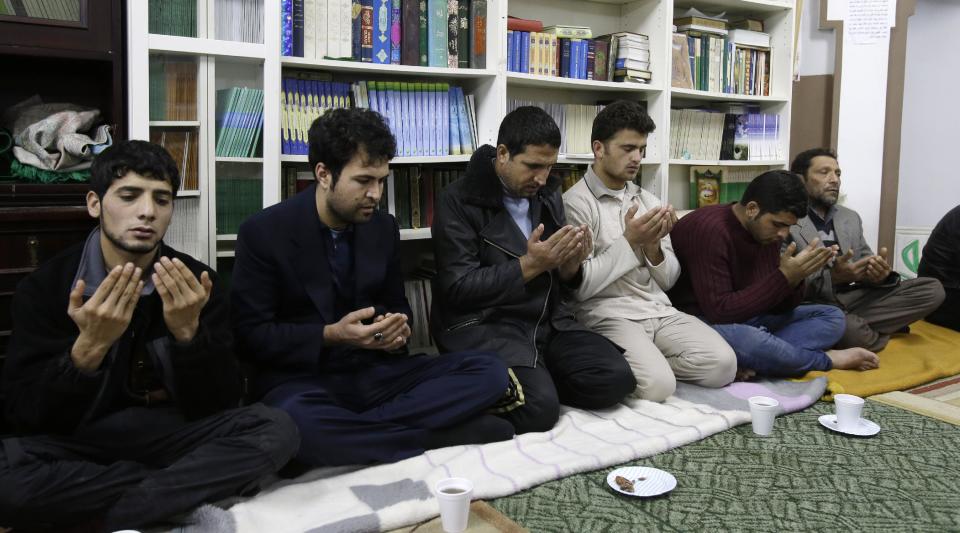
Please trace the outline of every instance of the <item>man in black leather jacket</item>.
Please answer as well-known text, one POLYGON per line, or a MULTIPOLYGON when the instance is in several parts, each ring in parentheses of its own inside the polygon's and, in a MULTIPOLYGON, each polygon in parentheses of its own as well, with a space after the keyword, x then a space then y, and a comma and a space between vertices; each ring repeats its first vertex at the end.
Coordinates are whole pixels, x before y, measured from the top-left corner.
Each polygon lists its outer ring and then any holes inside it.
POLYGON ((586 228, 566 225, 558 179, 548 176, 559 155, 560 129, 547 113, 536 107, 520 107, 507 115, 500 126, 496 148, 484 145, 472 157, 465 178, 450 185, 441 195, 432 230, 439 277, 434 282, 433 335, 444 350, 480 349, 499 353, 516 377, 522 390, 517 402, 502 407, 504 417, 513 423, 517 433, 550 430, 559 418, 559 403, 588 409, 609 408, 635 389, 636 382, 618 346, 579 325, 562 301, 562 293, 579 285, 582 278, 581 264, 593 248, 586 228))

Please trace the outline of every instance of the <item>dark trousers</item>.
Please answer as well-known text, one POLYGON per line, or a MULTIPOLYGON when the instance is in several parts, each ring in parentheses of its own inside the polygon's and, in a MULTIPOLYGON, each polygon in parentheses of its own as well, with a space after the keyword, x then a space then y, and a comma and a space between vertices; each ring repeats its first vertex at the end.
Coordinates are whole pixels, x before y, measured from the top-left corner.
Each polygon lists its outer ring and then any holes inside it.
POLYGON ((926 320, 934 324, 960 331, 960 289, 948 288, 944 288, 945 296, 943 302, 939 307, 926 317, 926 320))
POLYGON ((554 331, 541 353, 537 367, 511 367, 521 384, 525 405, 501 415, 513 424, 517 434, 550 430, 559 419, 559 404, 586 409, 603 409, 615 405, 636 388, 636 381, 625 358, 615 345, 601 335, 585 331, 554 331))
POLYGON ((479 352, 448 353, 437 356, 418 355, 409 357, 365 352, 365 358, 352 368, 325 371, 321 375, 297 378, 279 385, 265 395, 263 402, 288 412, 299 428, 302 440, 298 460, 311 465, 338 465, 396 461, 419 454, 428 449, 443 446, 504 440, 512 438, 512 427, 495 417, 482 414, 506 393, 508 382, 507 369, 495 355, 479 352))
POLYGON ((175 408, 130 408, 101 419, 70 436, 30 436, 4 439, 0 451, 0 526, 29 529, 52 528, 103 518, 106 531, 139 527, 152 524, 206 502, 213 502, 255 487, 257 480, 278 470, 296 453, 298 442, 296 428, 286 413, 258 404, 216 414, 197 421, 186 422, 175 408))

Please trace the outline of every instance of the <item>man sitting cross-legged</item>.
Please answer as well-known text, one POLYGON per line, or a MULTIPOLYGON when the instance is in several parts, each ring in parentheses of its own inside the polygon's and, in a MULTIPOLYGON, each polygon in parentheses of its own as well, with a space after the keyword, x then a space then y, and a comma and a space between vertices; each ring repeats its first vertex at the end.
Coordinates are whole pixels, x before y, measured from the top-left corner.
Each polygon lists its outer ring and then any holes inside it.
POLYGON ((7 415, 19 434, 0 443, 0 524, 26 530, 63 528, 88 522, 107 531, 150 525, 205 502, 215 501, 255 488, 258 479, 279 469, 295 454, 299 441, 295 426, 285 413, 259 405, 238 408, 241 382, 232 349, 226 297, 214 273, 201 263, 163 244, 180 180, 176 166, 163 147, 141 141, 125 141, 106 149, 94 161, 87 209, 100 223, 83 245, 67 250, 40 267, 19 285, 13 301, 13 335, 2 383, 7 396, 7 415))
POLYGON ((917 273, 921 277, 933 278, 939 281, 944 289, 945 297, 939 307, 926 317, 926 321, 960 331, 960 205, 950 210, 937 224, 931 233, 924 247, 917 273))
POLYGON ((677 379, 709 387, 721 387, 734 380, 737 364, 734 352, 718 333, 696 317, 677 311, 664 291, 673 286, 680 274, 680 266, 668 235, 677 219, 671 206, 663 206, 657 198, 634 183, 646 145, 647 137, 656 127, 638 102, 618 101, 605 107, 594 120, 592 132, 594 160, 583 178, 563 195, 568 223, 586 226, 593 236, 593 252, 583 265, 583 281, 575 293, 577 319, 593 330, 604 335, 625 349, 625 356, 638 383, 636 394, 643 399, 662 401, 674 392, 677 379))
POLYGON ((518 379, 522 393, 514 403, 502 406, 503 415, 520 433, 550 430, 558 420, 560 404, 589 409, 613 407, 637 385, 619 349, 612 342, 578 324, 562 300, 562 291, 576 288, 582 280, 582 262, 593 248, 586 228, 566 224, 558 178, 548 176, 556 161, 561 141, 560 130, 551 117, 540 108, 525 106, 508 113, 499 127, 497 146, 483 146, 471 157, 466 176, 447 187, 440 196, 433 227, 438 276, 434 283, 434 311, 432 324, 437 342, 451 350, 481 347, 497 352, 518 379))
POLYGON ((748 186, 738 203, 702 207, 683 217, 673 229, 672 239, 683 272, 670 294, 672 301, 687 312, 701 316, 719 332, 735 351, 742 374, 754 373, 767 376, 798 376, 812 370, 849 369, 865 370, 878 367, 877 355, 862 348, 829 350, 843 334, 845 322, 842 310, 828 305, 798 305, 803 296, 805 278, 822 267, 837 254, 834 248, 819 247, 817 239, 798 252, 794 242, 781 252, 780 245, 797 219, 806 213, 806 193, 799 177, 787 171, 769 171, 755 178, 748 186))
POLYGON ((841 171, 835 153, 830 150, 819 148, 797 154, 790 169, 803 178, 809 201, 807 212, 791 230, 789 240, 802 247, 818 238, 822 246, 837 246, 838 259, 807 276, 805 300, 835 305, 844 310, 846 317, 845 333, 837 343, 838 348, 857 346, 874 351, 881 351, 888 343, 891 334, 903 331, 911 324, 934 311, 944 299, 944 288, 937 279, 923 277, 902 281, 900 275, 892 270, 885 257, 887 250, 882 246, 876 255, 865 240, 860 216, 853 210, 837 204, 841 182, 841 171))
POLYGON ((309 159, 317 182, 296 196, 256 214, 241 225, 238 235, 232 293, 234 328, 242 354, 258 368, 255 389, 265 403, 287 410, 300 428, 302 443, 298 460, 311 465, 335 465, 398 461, 436 447, 510 439, 514 430, 505 420, 483 413, 508 391, 507 368, 492 354, 473 351, 432 356, 407 354, 411 311, 404 294, 398 224, 392 216, 376 210, 397 144, 380 114, 364 109, 337 109, 315 120, 309 131, 309 159))

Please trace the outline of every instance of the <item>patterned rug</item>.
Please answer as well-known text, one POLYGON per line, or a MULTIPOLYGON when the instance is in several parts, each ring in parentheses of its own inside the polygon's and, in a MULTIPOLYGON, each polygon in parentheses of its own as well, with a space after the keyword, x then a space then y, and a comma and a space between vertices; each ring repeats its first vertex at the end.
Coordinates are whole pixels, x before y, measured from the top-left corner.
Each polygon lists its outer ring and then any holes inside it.
POLYGON ((831 413, 834 405, 821 402, 802 412, 779 417, 772 435, 766 439, 754 436, 749 425, 718 433, 702 441, 628 464, 658 467, 675 474, 679 486, 667 496, 643 500, 624 497, 612 492, 603 481, 612 467, 559 479, 489 503, 525 528, 540 532, 725 531, 759 532, 780 531, 960 531, 960 493, 957 489, 960 476, 960 429, 936 420, 874 402, 866 403, 864 416, 878 423, 883 430, 873 438, 852 438, 831 432, 817 423, 818 415, 831 413))
POLYGON ((871 397, 871 399, 945 421, 960 426, 960 376, 953 376, 911 389, 906 392, 892 392, 871 397))

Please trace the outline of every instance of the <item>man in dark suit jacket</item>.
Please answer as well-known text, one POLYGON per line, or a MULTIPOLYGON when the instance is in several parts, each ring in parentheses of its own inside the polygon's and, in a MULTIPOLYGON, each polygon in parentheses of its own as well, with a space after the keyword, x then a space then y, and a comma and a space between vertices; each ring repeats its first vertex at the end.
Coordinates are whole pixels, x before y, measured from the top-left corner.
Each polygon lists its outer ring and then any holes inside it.
POLYGON ((444 189, 434 219, 434 244, 439 273, 434 285, 434 334, 439 345, 448 349, 482 348, 497 351, 518 378, 522 389, 522 402, 506 406, 504 416, 513 423, 517 433, 550 430, 559 417, 559 403, 589 409, 610 408, 635 389, 637 383, 620 349, 607 339, 580 326, 562 301, 561 288, 576 288, 582 280, 582 263, 592 249, 592 240, 585 228, 566 224, 558 178, 548 176, 556 161, 561 141, 560 131, 553 119, 539 108, 524 106, 506 115, 499 129, 497 147, 484 145, 472 157, 465 177, 444 189))
POLYGON ((934 312, 927 316, 926 321, 960 331, 960 205, 950 210, 936 225, 924 246, 917 273, 919 277, 934 278, 940 281, 944 288, 945 298, 942 304, 934 312))
POLYGON ((819 237, 823 246, 836 246, 839 254, 835 261, 807 277, 805 300, 835 305, 842 308, 846 315, 846 329, 836 347, 862 347, 874 352, 882 350, 888 342, 891 334, 907 330, 908 325, 923 318, 936 309, 944 299, 943 287, 937 279, 923 278, 901 281, 899 274, 894 272, 885 258, 886 247, 875 254, 864 239, 861 218, 855 211, 837 204, 841 173, 835 152, 820 147, 797 154, 790 169, 803 178, 808 197, 808 214, 791 228, 789 242, 795 242, 800 249, 819 237))
POLYGON ((314 466, 396 461, 436 447, 510 439, 514 431, 508 422, 483 413, 508 391, 508 371, 494 354, 475 352, 450 353, 439 356, 408 355, 406 345, 411 333, 408 322, 412 313, 404 295, 398 225, 392 216, 376 210, 396 147, 392 134, 378 113, 362 109, 337 109, 316 120, 309 131, 310 161, 317 183, 301 193, 246 220, 239 230, 232 291, 234 329, 241 353, 258 368, 254 389, 266 404, 287 410, 299 427, 302 439, 299 460, 314 466))

